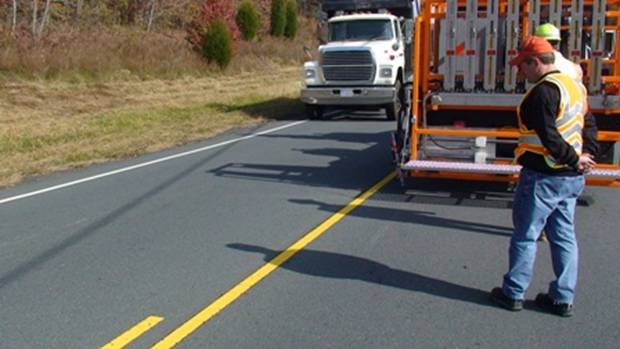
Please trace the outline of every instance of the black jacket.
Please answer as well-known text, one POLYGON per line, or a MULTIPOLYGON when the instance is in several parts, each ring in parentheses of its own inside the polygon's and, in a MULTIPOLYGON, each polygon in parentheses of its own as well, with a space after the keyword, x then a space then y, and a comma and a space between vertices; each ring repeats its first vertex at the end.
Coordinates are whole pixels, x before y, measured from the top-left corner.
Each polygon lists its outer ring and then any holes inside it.
MULTIPOLYGON (((535 86, 526 98, 522 102, 520 108, 521 120, 526 127, 535 131, 543 144, 558 162, 570 166, 566 168, 554 169, 548 166, 542 155, 526 151, 517 161, 523 166, 538 172, 555 175, 578 175, 577 167, 578 157, 573 147, 562 138, 555 125, 555 120, 560 102, 560 92, 557 86, 548 82, 544 82, 535 86)), ((584 117, 584 125, 582 133, 583 141, 583 152, 594 155, 598 154, 597 129, 594 116, 589 112, 584 117)))

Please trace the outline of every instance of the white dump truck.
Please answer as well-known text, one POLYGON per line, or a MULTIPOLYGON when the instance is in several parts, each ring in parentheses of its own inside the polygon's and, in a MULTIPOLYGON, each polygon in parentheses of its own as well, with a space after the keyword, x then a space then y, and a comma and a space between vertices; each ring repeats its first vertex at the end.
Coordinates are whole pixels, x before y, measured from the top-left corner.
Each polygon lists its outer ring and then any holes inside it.
POLYGON ((412 28, 413 9, 411 1, 393 0, 356 1, 352 0, 322 0, 321 5, 322 13, 327 20, 327 35, 326 42, 318 48, 318 60, 305 62, 301 100, 305 104, 308 117, 313 119, 322 118, 325 109, 331 107, 341 109, 378 109, 385 108, 387 119, 395 119, 403 108, 404 90, 403 85, 411 75, 409 60, 412 28))

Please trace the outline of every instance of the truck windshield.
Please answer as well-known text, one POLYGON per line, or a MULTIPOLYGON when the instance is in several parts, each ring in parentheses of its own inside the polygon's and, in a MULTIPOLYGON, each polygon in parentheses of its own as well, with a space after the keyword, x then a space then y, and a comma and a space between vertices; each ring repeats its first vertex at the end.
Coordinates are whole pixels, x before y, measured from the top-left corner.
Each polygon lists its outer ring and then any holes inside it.
POLYGON ((338 21, 329 23, 329 41, 345 41, 376 40, 391 40, 394 36, 390 20, 357 20, 355 21, 338 21))

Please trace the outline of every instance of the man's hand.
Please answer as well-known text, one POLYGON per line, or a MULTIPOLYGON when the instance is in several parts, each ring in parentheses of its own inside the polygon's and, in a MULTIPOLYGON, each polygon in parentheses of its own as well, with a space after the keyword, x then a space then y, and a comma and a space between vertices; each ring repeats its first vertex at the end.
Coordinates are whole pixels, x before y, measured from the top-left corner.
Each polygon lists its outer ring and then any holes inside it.
POLYGON ((583 154, 579 156, 579 159, 577 163, 577 167, 578 171, 586 173, 591 170, 593 169, 596 164, 593 155, 587 153, 583 153, 583 154))

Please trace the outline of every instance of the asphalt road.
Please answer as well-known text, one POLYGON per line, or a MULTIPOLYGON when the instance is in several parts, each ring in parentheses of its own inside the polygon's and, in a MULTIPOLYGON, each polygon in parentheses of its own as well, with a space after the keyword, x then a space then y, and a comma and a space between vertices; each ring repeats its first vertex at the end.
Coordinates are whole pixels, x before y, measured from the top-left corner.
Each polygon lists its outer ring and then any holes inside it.
MULTIPOLYGON (((524 311, 515 314, 495 307, 488 301, 488 291, 499 283, 507 265, 507 248, 511 230, 511 194, 503 185, 423 180, 408 181, 404 189, 393 179, 355 207, 352 200, 392 172, 388 137, 394 125, 378 115, 363 114, 331 121, 276 122, 253 129, 236 130, 201 143, 129 160, 45 177, 0 192, 0 348, 89 348, 108 347, 149 348, 159 343, 165 347, 170 334, 179 334, 178 348, 580 348, 615 348, 620 340, 619 302, 615 297, 620 286, 618 190, 591 187, 587 191, 594 199, 593 205, 579 207, 576 214, 581 256, 580 277, 574 318, 565 319, 539 312, 528 302, 524 311), (221 295, 224 305, 204 323, 199 319, 221 295), (288 248, 310 234, 314 236, 300 248, 288 248), (230 290, 248 284, 249 290, 234 295, 230 290), (47 188, 55 189, 30 196, 19 196, 47 188), (262 267, 270 270, 258 278, 254 273, 262 267), (288 254, 285 261, 274 261, 284 251, 288 254), (331 217, 339 221, 320 225, 331 217)), ((552 278, 548 246, 540 243, 535 278, 528 295, 531 300, 552 278)))

